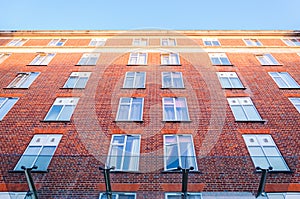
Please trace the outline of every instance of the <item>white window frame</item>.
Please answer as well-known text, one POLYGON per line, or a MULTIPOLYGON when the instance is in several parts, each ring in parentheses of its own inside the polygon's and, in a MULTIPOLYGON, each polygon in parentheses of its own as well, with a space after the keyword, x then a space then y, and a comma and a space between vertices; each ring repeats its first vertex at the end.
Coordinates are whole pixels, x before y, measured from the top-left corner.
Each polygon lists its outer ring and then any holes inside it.
POLYGON ((84 53, 76 65, 81 66, 95 66, 97 63, 99 59, 100 55, 100 53, 84 53))
POLYGON ((62 135, 58 134, 36 134, 38 135, 34 135, 34 136, 16 165, 14 169, 14 171, 23 171, 22 166, 24 166, 27 168, 32 168, 35 164, 38 168, 32 170, 41 171, 46 171, 59 144, 62 137, 62 135), (42 157, 47 158, 47 162, 44 159, 41 163, 47 163, 44 165, 42 165, 46 168, 39 168, 39 165, 37 165, 37 161, 42 157), (47 152, 49 153, 49 151, 43 151, 44 148, 47 148, 50 147, 52 148, 55 147, 50 154, 41 154, 47 152), (34 156, 34 159, 30 158, 31 160, 32 161, 28 161, 27 156, 34 156), (23 160, 29 165, 22 165, 24 164, 23 160))
MULTIPOLYGON (((178 196, 179 198, 180 199, 182 198, 182 193, 174 192, 168 192, 166 193, 165 194, 165 199, 169 199, 169 196, 178 196)), ((202 193, 198 192, 200 193, 195 193, 189 192, 188 195, 187 199, 189 199, 189 196, 197 196, 199 197, 195 199, 202 199, 202 193)))
POLYGON ((119 99, 118 113, 117 111, 116 121, 143 121, 143 114, 144 102, 144 98, 137 98, 123 97, 119 99), (137 100, 141 100, 141 108, 140 112, 141 112, 140 118, 138 119, 131 118, 132 115, 134 110, 133 104, 136 103, 138 103, 134 101, 137 100), (128 113, 127 112, 127 117, 126 119, 122 119, 120 118, 121 110, 121 106, 129 106, 128 113), (127 104, 126 102, 122 102, 122 100, 126 100, 126 99, 130 101, 127 104))
POLYGON ((114 166, 115 167, 114 171, 138 171, 139 169, 140 148, 141 136, 139 135, 124 135, 120 134, 116 135, 117 134, 113 135, 112 136, 109 150, 108 159, 107 157, 106 167, 110 168, 110 167, 114 166), (122 147, 122 151, 118 150, 122 155, 121 156, 112 155, 114 146, 118 149, 122 147), (114 143, 114 138, 116 138, 117 137, 123 137, 124 141, 123 143, 114 143), (132 144, 131 149, 131 151, 126 151, 127 148, 128 150, 128 143, 132 144), (128 142, 128 138, 133 138, 132 142, 128 142), (120 162, 120 166, 113 164, 117 162, 120 162), (127 163, 129 160, 129 165, 125 165, 126 161, 127 163), (133 143, 134 139, 135 140, 134 145, 133 143), (129 166, 126 169, 125 166, 129 166))
POLYGON ((274 193, 269 193, 271 192, 267 193, 267 199, 279 199, 279 197, 281 197, 280 199, 299 199, 300 197, 300 192, 292 192, 280 193, 278 192, 274 193), (276 197, 273 197, 274 196, 276 197))
POLYGON ((162 88, 185 88, 184 86, 183 75, 182 77, 182 72, 164 72, 160 73, 162 74, 162 88), (164 78, 167 74, 168 75, 170 76, 170 86, 166 85, 166 81, 165 83, 164 78), (175 78, 178 79, 180 79, 181 85, 182 86, 176 86, 174 82, 174 80, 175 78), (174 77, 176 75, 179 74, 180 78, 178 78, 174 77))
POLYGON ((146 72, 139 72, 129 71, 131 72, 126 72, 123 85, 123 88, 145 88, 146 80, 146 72), (140 83, 142 82, 138 82, 138 75, 142 75, 143 76, 143 80, 142 85, 140 83), (128 84, 129 79, 133 79, 132 81, 132 85, 128 85, 129 83, 128 84), (131 73, 133 73, 133 76, 130 76, 131 73))
POLYGON ((3 199, 24 199, 27 194, 27 192, 0 192, 0 198, 3 199))
POLYGON ((226 65, 224 66, 228 65, 230 66, 232 65, 226 54, 227 53, 209 53, 209 55, 212 65, 226 65), (218 63, 214 63, 213 60, 214 59, 218 59, 218 63), (223 61, 226 60, 228 61, 223 61))
POLYGON ((162 97, 163 109, 163 121, 190 121, 189 113, 188 108, 187 102, 185 97, 164 97, 163 99, 162 97), (184 102, 184 103, 186 111, 187 118, 186 119, 182 118, 178 118, 177 112, 176 110, 180 107, 176 106, 176 101, 178 100, 182 100, 183 98, 184 102), (169 105, 167 104, 172 105, 173 105, 174 120, 170 119, 167 119, 166 112, 166 105, 169 105), (165 100, 169 100, 167 99, 172 99, 172 103, 168 104, 170 103, 165 103, 165 100))
POLYGON ((193 140, 193 136, 190 134, 169 134, 163 136, 164 140, 164 170, 167 171, 177 170, 179 166, 184 169, 187 168, 194 167, 193 171, 197 171, 198 169, 197 165, 197 161, 194 144, 193 140), (171 158, 168 153, 168 149, 170 149, 170 147, 174 147, 175 146, 177 153, 175 157, 171 156, 171 158), (189 148, 181 147, 181 143, 185 143, 180 141, 181 137, 183 139, 189 139, 189 148), (177 160, 179 165, 175 166, 177 167, 168 168, 168 161, 177 162, 177 160), (174 137, 172 138, 177 140, 176 141, 171 143, 167 143, 167 137, 174 137), (189 162, 192 162, 191 165, 186 165, 183 160, 186 160, 189 159, 189 162), (183 149, 188 151, 187 152, 183 152, 182 150, 183 149), (185 155, 183 154, 187 153, 190 155, 185 155))
POLYGON ((272 78, 276 84, 277 84, 279 88, 300 88, 300 86, 293 78, 288 72, 268 72, 268 73, 272 78), (282 83, 285 85, 280 85, 280 83, 282 83))
POLYGON ((9 53, 1 53, 0 56, 0 64, 6 60, 11 54, 9 53))
POLYGON ((44 119, 44 121, 70 121, 75 109, 77 104, 79 100, 79 98, 75 97, 58 97, 60 98, 56 98, 56 99, 51 107, 48 112, 44 119), (54 119, 52 118, 50 119, 49 117, 51 116, 52 112, 53 111, 55 106, 62 106, 62 107, 59 112, 54 119), (63 113, 68 113, 68 118, 61 118, 61 117, 63 113), (70 107, 72 109, 66 111, 66 107, 70 107))
POLYGON ((300 39, 294 38, 283 38, 282 40, 286 45, 291 46, 300 46, 300 39), (294 41, 295 40, 297 41, 294 41))
POLYGON ((106 38, 95 38, 91 39, 91 40, 89 44, 89 46, 93 46, 97 47, 100 46, 104 46, 107 40, 106 38))
POLYGON ((259 61, 261 65, 265 66, 266 65, 281 65, 270 53, 267 53, 263 54, 257 54, 256 57, 258 61, 259 61))
POLYGON ((300 113, 300 98, 292 97, 294 98, 289 98, 290 101, 299 113, 300 113))
POLYGON ((62 46, 66 43, 67 39, 52 39, 48 44, 48 46, 62 46))
POLYGON ((175 38, 161 38, 161 46, 177 46, 177 42, 175 38))
POLYGON ((222 87, 223 88, 227 89, 228 87, 228 89, 235 88, 245 88, 242 83, 241 81, 236 73, 237 72, 217 72, 217 75, 220 83, 222 87), (225 79, 228 83, 230 85, 227 85, 221 80, 225 79))
POLYGON ((202 40, 204 45, 207 46, 221 46, 221 45, 218 39, 216 38, 203 38, 202 40))
POLYGON ((44 66, 48 65, 54 57, 55 55, 55 53, 39 53, 32 61, 29 65, 44 66))
POLYGON ((8 88, 29 88, 30 86, 35 80, 39 75, 41 73, 37 72, 20 72, 15 78, 7 87, 8 88))
POLYGON ((178 53, 162 53, 161 56, 161 65, 180 65, 180 57, 178 53))
POLYGON ((263 169, 267 169, 271 166, 273 169, 269 172, 280 171, 290 171, 290 170, 284 159, 272 138, 272 136, 267 134, 244 134, 246 135, 242 135, 248 151, 250 155, 252 161, 255 167, 259 167, 263 169), (279 165, 279 161, 281 163, 281 167, 285 167, 284 169, 278 168, 275 164, 279 165), (265 163, 260 163, 263 159, 265 163), (274 158, 275 157, 278 159, 274 160, 274 158))
MULTIPOLYGON (((112 193, 113 199, 115 195, 115 199, 119 199, 120 195, 123 196, 134 196, 134 199, 136 199, 136 193, 128 192, 118 192, 120 193, 116 192, 114 192, 112 193)), ((106 194, 107 193, 100 193, 99 199, 101 199, 102 196, 106 194)), ((104 198, 107 199, 107 198, 108 197, 104 198)))
POLYGON ((72 72, 70 75, 63 88, 68 88, 74 89, 78 88, 82 89, 85 88, 91 74, 91 72, 72 72), (70 87, 69 87, 70 81, 71 83, 71 78, 75 78, 75 81, 73 83, 74 85, 70 87), (79 81, 81 84, 83 85, 79 85, 79 81), (81 81, 85 80, 84 81, 84 82, 81 81))
POLYGON ((148 46, 149 44, 149 39, 147 38, 134 38, 132 42, 132 45, 135 46, 148 46))
POLYGON ((243 39, 244 43, 248 46, 263 46, 261 42, 257 39, 245 38, 247 39, 243 39))
POLYGON ((227 98, 229 104, 232 112, 235 118, 235 121, 263 121, 260 115, 252 101, 250 97, 240 97, 236 98, 227 98), (241 109, 237 111, 233 108, 237 107, 241 109), (251 112, 250 112, 248 107, 251 107, 251 112), (241 114, 243 118, 240 118, 241 114), (253 114, 255 114, 254 118, 253 115, 253 114))
POLYGON ((7 114, 13 107, 15 104, 19 99, 20 98, 10 97, 0 97, 0 121, 4 120, 3 119, 7 114))
POLYGON ((142 52, 138 52, 134 53, 130 53, 129 59, 128 61, 128 65, 147 65, 148 53, 142 52), (143 61, 144 59, 144 63, 143 61), (135 60, 137 61, 134 61, 135 60))
POLYGON ((6 46, 21 46, 25 44, 28 40, 29 39, 25 39, 23 38, 21 39, 14 39, 9 42, 6 46))

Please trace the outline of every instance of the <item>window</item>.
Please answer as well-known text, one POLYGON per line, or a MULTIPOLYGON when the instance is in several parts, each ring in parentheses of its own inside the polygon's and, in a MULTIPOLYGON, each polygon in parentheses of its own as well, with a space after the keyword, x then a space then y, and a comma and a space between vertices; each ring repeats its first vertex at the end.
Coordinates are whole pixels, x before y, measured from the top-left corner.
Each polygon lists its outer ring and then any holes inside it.
POLYGON ((276 59, 270 54, 262 54, 260 55, 256 55, 256 57, 259 61, 261 64, 262 65, 280 65, 276 59))
POLYGON ((7 46, 21 46, 29 39, 14 39, 8 43, 7 46))
POLYGON ((3 199, 26 199, 25 197, 27 193, 28 192, 0 192, 0 198, 3 199))
POLYGON ((38 135, 34 135, 33 139, 32 139, 27 148, 21 157, 14 169, 16 171, 23 171, 22 166, 24 166, 27 168, 32 168, 35 164, 38 168, 33 170, 44 171, 46 171, 48 167, 58 145, 61 139, 62 135, 54 134, 40 134, 38 135))
POLYGON ((248 151, 255 166, 255 167, 259 167, 265 169, 269 168, 270 166, 274 168, 272 171, 289 171, 289 169, 276 145, 273 140, 271 136, 271 135, 262 134, 256 135, 252 135, 248 134, 250 135, 243 135, 243 137, 248 149, 248 151))
POLYGON ((244 43, 245 42, 247 46, 262 46, 261 42, 257 39, 244 39, 244 43))
POLYGON ((222 88, 244 88, 244 87, 239 78, 235 72, 217 72, 217 75, 221 84, 222 88))
POLYGON ((162 87, 165 88, 184 88, 184 85, 183 81, 182 74, 181 72, 162 72, 162 87))
POLYGON ((132 45, 135 46, 148 46, 148 39, 146 38, 136 38, 132 40, 134 41, 133 42, 132 45))
POLYGON ((284 42, 289 46, 300 46, 300 42, 299 39, 293 38, 291 39, 283 39, 284 42))
POLYGON ((91 73, 92 72, 72 72, 69 78, 65 84, 63 88, 85 88, 87 82, 91 73))
POLYGON ((54 53, 41 53, 37 55, 29 65, 48 65, 55 55, 54 53))
POLYGON ((166 54, 161 54, 161 65, 180 65, 179 55, 176 53, 170 53, 166 54))
POLYGON ((52 39, 48 44, 48 46, 63 46, 67 40, 68 39, 52 39))
POLYGON ((231 64, 225 53, 210 53, 209 56, 213 65, 231 65, 231 64))
POLYGON ((300 98, 289 98, 289 99, 294 106, 300 114, 300 98))
POLYGON ((220 46, 220 44, 218 40, 219 39, 211 38, 206 38, 202 39, 205 46, 220 46))
POLYGON ((0 56, 0 64, 7 58, 11 55, 8 53, 1 53, 0 56))
POLYGON ((128 65, 146 65, 147 63, 147 53, 130 53, 130 55, 128 65))
POLYGON ((177 44, 176 43, 176 39, 172 38, 162 38, 161 41, 161 45, 164 46, 176 46, 177 44))
POLYGON ((187 106, 186 99, 182 97, 178 97, 180 98, 163 98, 163 120, 166 121, 189 121, 189 117, 188 110, 187 106))
POLYGON ((228 101, 231 109, 234 115, 236 121, 262 121, 262 119, 259 114, 256 108, 249 97, 242 97, 240 98, 227 98, 228 101))
POLYGON ((18 73, 17 77, 8 85, 8 88, 29 88, 29 87, 38 76, 41 73, 37 72, 21 72, 23 73, 18 73))
POLYGON ((62 98, 57 98, 49 111, 46 116, 44 120, 47 121, 70 121, 70 119, 72 115, 79 100, 79 98, 69 98, 66 97, 62 98))
POLYGON ((116 171, 138 171, 139 167, 140 142, 140 135, 113 135, 112 138, 106 167, 110 167, 114 166, 116 171))
POLYGON ((143 111, 143 105, 144 99, 142 98, 121 98, 119 102, 119 107, 117 115, 116 121, 142 121, 143 111))
POLYGON ((125 76, 123 88, 145 88, 146 72, 126 72, 126 76, 125 76))
POLYGON ((100 54, 98 53, 84 53, 79 61, 77 65, 96 65, 97 62, 99 58, 100 54))
POLYGON ((192 135, 164 135, 164 168, 166 171, 170 170, 174 170, 178 169, 179 165, 182 168, 187 168, 194 167, 194 170, 198 170, 197 165, 194 147, 192 135))
POLYGON ((0 121, 1 121, 14 105, 18 100, 20 98, 8 98, 0 97, 0 121))
POLYGON ((279 88, 298 88, 300 87, 298 83, 288 74, 290 73, 284 72, 269 72, 269 74, 276 83, 277 84, 279 88))
POLYGON ((267 193, 267 199, 299 199, 300 197, 300 192, 292 192, 288 193, 267 193))
POLYGON ((106 42, 106 39, 102 38, 95 38, 91 40, 89 44, 89 46, 97 46, 95 47, 100 46, 104 46, 106 42))
MULTIPOLYGON (((112 193, 112 199, 136 199, 136 194, 134 193, 112 193)), ((101 193, 99 199, 108 199, 107 195, 105 193, 101 193)))
MULTIPOLYGON (((165 193, 165 199, 182 199, 182 193, 165 193)), ((202 194, 200 193, 190 193, 189 191, 187 199, 202 199, 202 194)))

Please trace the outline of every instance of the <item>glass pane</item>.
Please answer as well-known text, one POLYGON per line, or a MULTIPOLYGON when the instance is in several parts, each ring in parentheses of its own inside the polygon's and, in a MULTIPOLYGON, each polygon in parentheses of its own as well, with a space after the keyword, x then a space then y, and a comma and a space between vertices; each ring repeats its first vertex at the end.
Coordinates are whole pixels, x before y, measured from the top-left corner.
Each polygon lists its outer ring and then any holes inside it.
POLYGON ((136 73, 135 88, 144 88, 145 87, 144 83, 145 79, 145 73, 136 73))
POLYGON ((75 88, 85 88, 88 78, 89 77, 80 77, 76 85, 75 84, 75 88))
POLYGON ((120 120, 128 120, 130 105, 120 105, 117 119, 120 120))
POLYGON ((131 195, 119 194, 119 198, 117 199, 135 199, 135 196, 133 195, 131 195))
POLYGON ((48 167, 50 163, 52 156, 53 155, 45 155, 41 156, 38 156, 37 161, 36 159, 35 165, 38 166, 37 170, 43 170, 43 171, 47 170, 48 167))
POLYGON ((274 194, 272 194, 268 193, 267 196, 268 194, 268 199, 285 199, 283 195, 284 194, 278 194, 280 193, 276 194, 278 193, 274 194))
POLYGON ((86 57, 82 57, 79 62, 78 65, 86 65, 86 64, 88 60, 88 58, 86 57))
POLYGON ((223 88, 232 88, 231 84, 230 83, 229 78, 225 78, 227 77, 223 78, 224 77, 221 78, 220 79, 222 87, 223 88))
POLYGON ((127 77, 125 81, 124 89, 125 88, 133 88, 134 77, 127 77))
POLYGON ((129 64, 137 64, 137 57, 132 57, 131 55, 130 59, 129 64))
POLYGON ((87 63, 86 65, 96 65, 96 63, 98 59, 98 57, 93 57, 95 56, 91 57, 90 58, 87 63))
POLYGON ((212 57, 211 60, 213 65, 221 65, 221 63, 219 59, 220 58, 212 57))
POLYGON ((15 166, 15 170, 24 170, 20 168, 23 166, 25 166, 27 168, 31 168, 34 164, 35 160, 37 156, 38 155, 23 155, 20 159, 16 167, 15 166))
POLYGON ((4 119, 3 118, 10 110, 17 101, 18 100, 17 98, 13 98, 6 100, 6 98, 1 98, 0 104, 1 104, 3 105, 0 108, 0 120, 4 119), (2 103, 1 102, 2 100, 2 103))
POLYGON ((113 136, 113 144, 124 144, 125 140, 125 136, 113 136))
POLYGON ((222 65, 230 65, 230 64, 229 60, 225 57, 221 57, 220 59, 222 63, 222 65))
POLYGON ((243 106, 247 115, 249 121, 250 120, 261 120, 261 118, 258 113, 256 109, 253 105, 247 105, 243 106))
POLYGON ((268 57, 272 64, 278 64, 277 60, 270 54, 265 54, 266 57, 268 57))
POLYGON ((239 79, 237 78, 230 78, 231 82, 233 86, 233 88, 243 88, 243 86, 239 79))
POLYGON ((178 121, 184 121, 188 120, 188 115, 187 108, 176 107, 176 116, 178 121))
POLYGON ((268 169, 270 165, 269 164, 266 158, 267 157, 261 157, 251 156, 252 159, 254 163, 255 167, 259 167, 258 166, 262 168, 263 169, 268 169))
POLYGON ((232 105, 231 108, 233 113, 236 120, 240 120, 244 121, 242 120, 247 120, 247 118, 241 106, 237 105, 232 105))
POLYGON ((138 166, 138 162, 139 142, 139 138, 134 136, 127 136, 127 140, 125 150, 124 158, 124 162, 123 169, 126 170, 137 170, 138 166))
POLYGON ((168 144, 173 144, 177 143, 177 137, 172 135, 168 135, 166 136, 165 137, 165 142, 166 146, 168 144))
POLYGON ((122 169, 122 165, 123 149, 125 147, 121 146, 112 146, 111 151, 109 158, 109 165, 108 165, 109 167, 114 166, 115 166, 117 170, 121 170, 122 169))
POLYGON ((214 47, 215 46, 219 46, 219 42, 217 41, 212 41, 214 47))
POLYGON ((177 144, 172 145, 165 146, 166 148, 166 152, 165 156, 166 160, 166 168, 167 170, 172 169, 178 169, 176 168, 180 165, 179 164, 178 149, 177 144))
POLYGON ((75 108, 75 106, 73 105, 66 105, 62 108, 64 109, 62 110, 60 115, 58 119, 59 120, 65 121, 69 121, 72 115, 75 108))
POLYGON ((284 171, 288 171, 289 169, 285 163, 284 159, 281 157, 277 157, 271 156, 273 157, 268 157, 268 159, 270 162, 270 163, 273 168, 273 170, 284 171))
POLYGON ((137 64, 146 64, 146 54, 142 53, 144 54, 139 54, 139 63, 137 64))
POLYGON ((274 77, 275 82, 276 82, 280 89, 281 88, 288 88, 288 86, 286 82, 280 77, 274 77))
POLYGON ((248 149, 251 157, 252 156, 265 156, 261 147, 257 147, 249 146, 248 149))
POLYGON ((57 120, 57 118, 60 112, 63 107, 62 105, 53 105, 45 119, 46 120, 57 120))
POLYGON ((287 73, 280 73, 280 74, 283 78, 288 84, 290 88, 298 88, 299 86, 297 82, 287 73))
POLYGON ((171 73, 167 72, 164 72, 163 75, 163 87, 168 88, 170 88, 172 84, 171 83, 171 73))
MULTIPOLYGON (((107 195, 105 193, 103 194, 102 194, 100 199, 108 199, 107 195)), ((115 194, 113 194, 112 197, 112 199, 117 199, 115 194)))
POLYGON ((78 77, 69 77, 69 78, 64 87, 65 88, 74 88, 75 86, 75 84, 78 79, 78 77))
POLYGON ((167 199, 182 199, 181 195, 168 195, 167 199))
POLYGON ((136 98, 137 99, 133 99, 133 101, 131 109, 130 120, 139 121, 137 120, 142 120, 142 102, 141 100, 136 98))
POLYGON ((263 147, 263 148, 265 152, 266 156, 281 156, 278 151, 276 147, 269 146, 267 147, 263 147))
POLYGON ((264 56, 257 56, 258 60, 260 61, 261 65, 269 65, 269 62, 266 60, 264 56))
POLYGON ((165 120, 175 120, 175 116, 174 107, 173 105, 165 104, 164 107, 164 116, 165 120))

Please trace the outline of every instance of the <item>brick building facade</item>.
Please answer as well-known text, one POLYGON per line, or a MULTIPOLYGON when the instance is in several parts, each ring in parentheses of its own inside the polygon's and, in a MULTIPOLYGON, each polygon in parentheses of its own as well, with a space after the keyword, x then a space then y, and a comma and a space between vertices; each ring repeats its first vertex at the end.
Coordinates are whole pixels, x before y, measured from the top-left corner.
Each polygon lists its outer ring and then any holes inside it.
POLYGON ((265 198, 300 198, 299 130, 300 118, 300 49, 299 32, 293 31, 168 31, 153 30, 145 31, 0 31, 0 117, 1 167, 0 198, 24 198, 29 187, 22 166, 29 168, 36 164, 37 168, 32 170, 32 176, 39 198, 105 198, 105 181, 99 166, 107 168, 114 167, 110 174, 113 196, 120 199, 168 199, 181 198, 182 174, 181 169, 193 167, 188 176, 189 199, 226 198, 254 198, 259 186, 261 173, 254 168, 268 169, 272 167, 267 176, 265 198))

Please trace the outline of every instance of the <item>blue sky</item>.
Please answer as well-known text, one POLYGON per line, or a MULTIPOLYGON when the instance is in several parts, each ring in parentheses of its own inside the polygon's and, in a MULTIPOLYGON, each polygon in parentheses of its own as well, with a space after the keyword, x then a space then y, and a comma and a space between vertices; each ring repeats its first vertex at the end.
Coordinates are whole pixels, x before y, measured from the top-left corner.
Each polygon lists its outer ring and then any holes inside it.
POLYGON ((0 25, 0 30, 119 30, 146 29, 162 29, 179 30, 183 29, 198 30, 267 30, 300 30, 300 0, 171 0, 152 0, 148 1, 138 0, 106 0, 108 1, 95 0, 1 0, 0 25))

